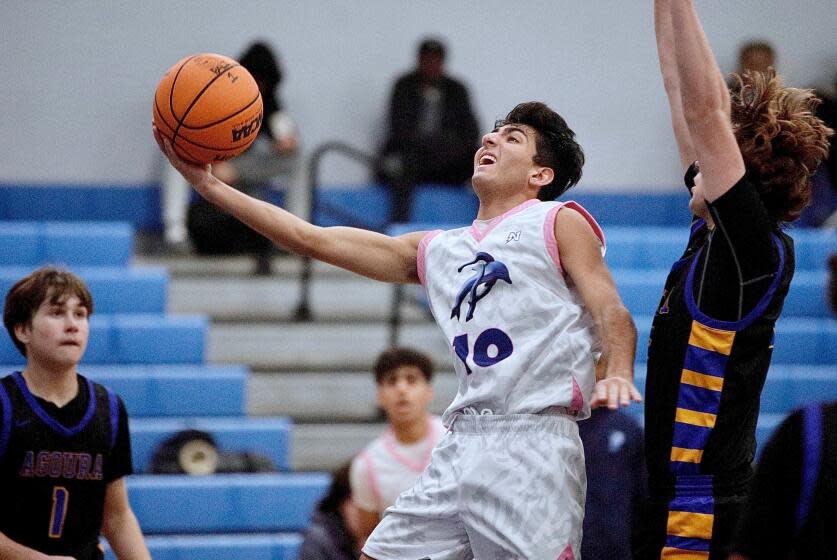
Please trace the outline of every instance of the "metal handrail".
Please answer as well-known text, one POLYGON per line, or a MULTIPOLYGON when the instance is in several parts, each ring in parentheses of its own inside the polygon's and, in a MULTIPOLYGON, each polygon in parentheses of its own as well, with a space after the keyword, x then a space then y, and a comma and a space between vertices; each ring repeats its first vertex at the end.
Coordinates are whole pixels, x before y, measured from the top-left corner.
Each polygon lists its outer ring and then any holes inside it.
MULTIPOLYGON (((317 192, 320 187, 320 171, 321 163, 325 156, 334 153, 347 157, 368 167, 370 171, 376 168, 378 160, 376 156, 341 141, 330 141, 322 144, 313 151, 308 166, 309 189, 308 212, 309 219, 313 222, 317 207, 317 192)), ((300 299, 293 318, 297 321, 310 321, 312 317, 310 306, 310 280, 312 272, 312 263, 310 257, 303 257, 299 279, 300 285, 300 299)), ((350 222, 346 225, 359 225, 350 222)))

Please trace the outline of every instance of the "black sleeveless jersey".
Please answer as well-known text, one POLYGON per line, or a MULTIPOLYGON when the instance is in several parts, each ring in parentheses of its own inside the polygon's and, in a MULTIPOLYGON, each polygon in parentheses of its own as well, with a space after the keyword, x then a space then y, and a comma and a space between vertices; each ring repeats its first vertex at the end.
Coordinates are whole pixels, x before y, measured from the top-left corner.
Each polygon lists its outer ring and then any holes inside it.
POLYGON ((695 290, 698 280, 698 265, 712 235, 702 219, 693 223, 688 247, 682 258, 675 263, 666 281, 664 293, 654 318, 649 344, 645 415, 646 449, 652 495, 663 496, 672 493, 679 480, 708 480, 711 496, 742 495, 752 475, 752 462, 756 449, 755 434, 761 394, 772 355, 775 322, 779 317, 794 270, 793 240, 776 228, 770 235, 778 256, 778 266, 761 297, 749 311, 737 320, 718 320, 703 313, 696 302, 695 290))
POLYGON ((91 560, 103 558, 99 540, 107 484, 132 471, 126 410, 121 400, 110 390, 79 375, 79 394, 62 408, 32 395, 19 371, 0 379, 0 494, 2 501, 0 512, 0 531, 15 542, 47 554, 72 556, 79 560, 91 560))

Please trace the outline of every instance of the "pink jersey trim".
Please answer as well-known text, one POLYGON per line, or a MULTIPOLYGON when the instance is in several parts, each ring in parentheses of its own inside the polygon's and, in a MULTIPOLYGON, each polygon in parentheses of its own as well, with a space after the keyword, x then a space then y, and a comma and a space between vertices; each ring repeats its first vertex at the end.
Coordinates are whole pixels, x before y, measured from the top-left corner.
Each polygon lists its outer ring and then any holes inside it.
POLYGON ((583 409, 584 403, 582 392, 574 376, 572 378, 572 396, 570 404, 570 410, 573 414, 577 414, 583 409))
POLYGON ((383 436, 383 441, 385 449, 390 453, 395 460, 414 471, 422 473, 429 463, 432 452, 438 439, 438 429, 435 423, 429 420, 429 426, 430 430, 427 436, 427 445, 424 453, 422 457, 421 463, 417 463, 405 457, 400 453, 395 445, 395 438, 392 428, 388 428, 383 436))
POLYGON ((538 199, 529 199, 499 216, 492 219, 487 227, 482 231, 479 230, 476 225, 476 219, 472 224, 470 231, 471 234, 478 242, 485 238, 494 228, 507 218, 531 206, 540 202, 538 199))
POLYGON ((586 220, 591 227, 601 243, 603 257, 606 250, 606 243, 604 233, 599 225, 589 212, 580 205, 574 201, 567 201, 556 206, 549 211, 544 222, 544 237, 546 245, 546 249, 555 264, 558 271, 563 275, 565 274, 561 264, 557 240, 555 236, 555 221, 557 214, 561 209, 566 207, 574 210, 580 213, 586 220))
POLYGON ((380 504, 382 503, 382 499, 380 489, 372 460, 368 453, 365 451, 361 453, 360 457, 366 466, 368 476, 371 489, 375 499, 377 502, 380 510, 380 504))
POLYGON ((423 236, 419 244, 417 252, 417 273, 421 284, 426 287, 425 264, 426 266, 426 251, 429 244, 434 238, 443 232, 443 230, 433 230, 423 236))

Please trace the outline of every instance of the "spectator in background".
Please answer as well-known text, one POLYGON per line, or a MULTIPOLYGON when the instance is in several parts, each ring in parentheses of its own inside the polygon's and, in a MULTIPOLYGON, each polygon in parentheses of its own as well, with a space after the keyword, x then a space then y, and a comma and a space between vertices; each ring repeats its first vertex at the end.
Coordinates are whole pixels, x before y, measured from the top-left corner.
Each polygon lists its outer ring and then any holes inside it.
POLYGON ((392 93, 388 119, 389 131, 380 156, 379 179, 391 188, 393 200, 391 222, 406 221, 409 217, 413 189, 416 185, 430 183, 457 186, 469 180, 473 172, 473 156, 479 141, 477 122, 472 110, 467 89, 462 83, 446 75, 444 66, 446 50, 442 42, 435 39, 426 39, 419 44, 417 68, 397 79, 392 93))
MULTIPOLYGON (((740 45, 738 52, 736 74, 741 75, 748 71, 766 72, 770 68, 776 69, 777 56, 774 48, 768 41, 761 39, 759 40, 751 40, 740 45)), ((726 80, 727 87, 733 91, 741 85, 733 75, 729 75, 726 80)))
POLYGON ((357 510, 351 498, 351 491, 349 481, 349 464, 347 463, 332 474, 332 482, 326 495, 320 502, 312 517, 312 522, 306 533, 300 549, 299 560, 356 560, 359 556, 359 543, 357 533, 357 510))
POLYGON ((124 477, 133 471, 127 413, 123 401, 108 389, 81 376, 76 369, 87 347, 93 300, 88 288, 78 276, 52 267, 40 268, 14 284, 6 296, 2 320, 15 345, 27 361, 23 370, 0 378, 0 546, 0 558, 48 558, 67 560, 101 560, 105 556, 98 542, 102 533, 119 560, 151 560, 137 520, 129 504, 124 477))
POLYGON ((379 522, 385 510, 394 503, 399 494, 411 487, 430 461, 431 452, 444 433, 440 418, 429 413, 428 408, 433 397, 432 377, 434 369, 429 358, 423 354, 407 348, 392 348, 379 356, 374 367, 374 373, 377 386, 377 402, 386 415, 389 425, 382 435, 374 440, 352 461, 350 477, 354 502, 359 508, 360 532, 363 542, 379 522))
MULTIPOLYGON (((829 154, 812 179, 812 198, 810 206, 804 211, 800 221, 805 226, 827 228, 837 228, 837 158, 835 146, 837 142, 837 135, 830 138, 829 154)), ((816 88, 816 92, 822 103, 817 107, 816 114, 828 126, 834 130, 837 126, 837 73, 832 78, 832 84, 826 87, 816 88)))
POLYGON ((774 48, 767 40, 754 40, 744 43, 739 49, 737 73, 741 75, 749 71, 753 71, 765 73, 771 68, 776 69, 777 56, 774 48))
POLYGON ((647 473, 645 468, 642 430, 634 418, 625 412, 603 408, 593 409, 591 418, 578 423, 580 436, 584 446, 587 480, 587 489, 581 558, 630 560, 632 556, 631 542, 636 538, 637 530, 643 520, 642 516, 647 497, 646 485, 647 473))
MULTIPOLYGON (((283 75, 278 59, 268 45, 262 42, 254 42, 241 56, 239 61, 253 76, 259 86, 264 106, 263 124, 256 139, 247 151, 232 160, 213 164, 213 173, 225 182, 250 195, 263 200, 267 198, 272 181, 276 180, 286 185, 290 183, 298 165, 299 139, 294 121, 284 109, 277 91, 283 75)), ((257 273, 269 273, 269 260, 272 244, 227 214, 220 211, 200 198, 190 205, 191 189, 179 173, 166 162, 162 186, 162 196, 166 244, 172 250, 183 251, 189 238, 199 254, 229 254, 247 252, 257 254, 257 273)))
POLYGON ((776 560, 809 559, 826 560, 837 559, 837 533, 834 529, 837 512, 837 402, 814 404, 789 416, 775 431, 766 445, 759 463, 750 489, 748 502, 733 547, 736 554, 730 555, 730 560, 776 560))

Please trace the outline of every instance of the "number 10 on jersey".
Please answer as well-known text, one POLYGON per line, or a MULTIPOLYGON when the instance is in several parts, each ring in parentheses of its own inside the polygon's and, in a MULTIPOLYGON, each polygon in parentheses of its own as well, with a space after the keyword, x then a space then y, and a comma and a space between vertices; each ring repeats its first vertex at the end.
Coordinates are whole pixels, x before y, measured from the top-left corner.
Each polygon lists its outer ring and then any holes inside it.
MULTIPOLYGON (((496 328, 489 328, 478 335, 474 342, 472 360, 477 366, 486 367, 496 364, 509 357, 513 351, 513 344, 509 336, 501 330, 496 328)), ((463 334, 454 338, 452 343, 454 351, 465 366, 467 374, 471 374, 472 370, 468 363, 470 353, 469 334, 463 334)))

